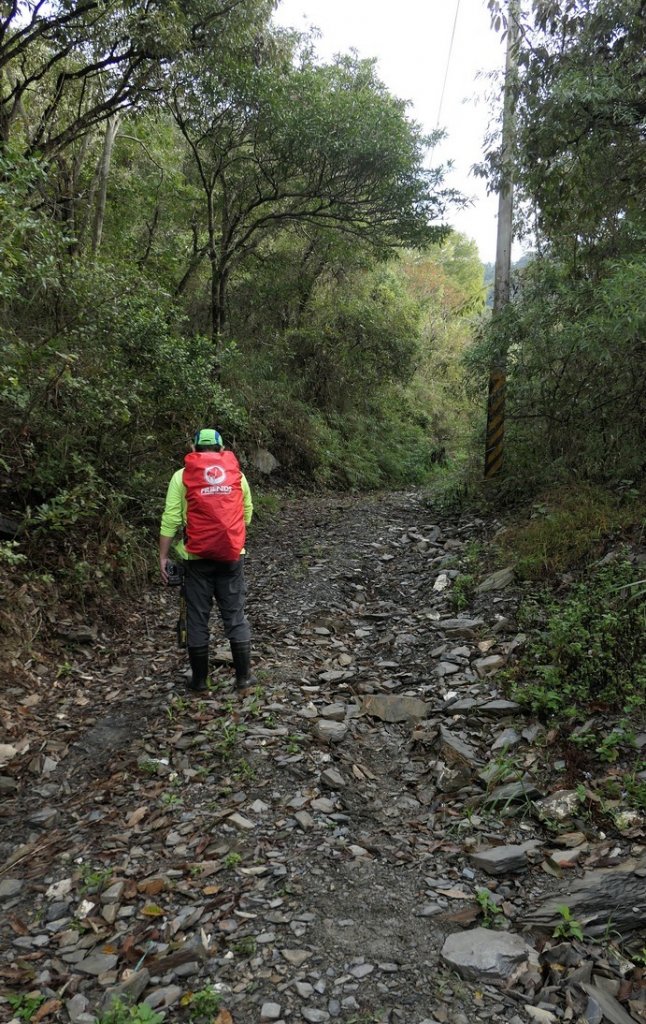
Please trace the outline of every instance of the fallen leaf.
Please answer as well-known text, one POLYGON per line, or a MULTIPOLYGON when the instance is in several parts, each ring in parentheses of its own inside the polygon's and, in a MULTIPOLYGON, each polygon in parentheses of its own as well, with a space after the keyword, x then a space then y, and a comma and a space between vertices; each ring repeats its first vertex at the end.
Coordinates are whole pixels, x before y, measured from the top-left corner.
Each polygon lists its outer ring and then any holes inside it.
POLYGON ((149 810, 146 806, 142 806, 133 811, 126 819, 126 824, 130 827, 135 826, 141 822, 149 810))
POLYGON ((168 886, 167 879, 159 877, 154 877, 138 883, 137 888, 139 892, 149 896, 153 896, 165 890, 168 886))
POLYGON ((219 1012, 217 1018, 214 1019, 213 1024, 235 1024, 232 1016, 228 1010, 224 1009, 219 1012))
POLYGON ((141 912, 143 916, 150 917, 157 917, 164 916, 165 912, 162 908, 155 904, 149 904, 144 907, 141 912))
POLYGON ((30 1018, 32 1024, 37 1024, 47 1016, 58 1011, 62 1005, 61 999, 51 998, 40 1006, 40 1007, 30 1018))
POLYGON ((471 894, 464 891, 465 890, 456 887, 445 889, 436 889, 435 891, 441 894, 442 896, 453 899, 462 899, 467 900, 471 899, 471 894))
POLYGON ((18 754, 18 749, 10 744, 0 744, 0 766, 4 766, 18 754))

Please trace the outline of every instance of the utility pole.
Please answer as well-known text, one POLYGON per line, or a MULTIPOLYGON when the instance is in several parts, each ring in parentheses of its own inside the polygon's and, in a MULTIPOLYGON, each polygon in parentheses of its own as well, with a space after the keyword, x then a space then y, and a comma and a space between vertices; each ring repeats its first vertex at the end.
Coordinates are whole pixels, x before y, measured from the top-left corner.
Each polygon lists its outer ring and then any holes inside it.
MULTIPOLYGON (((501 177, 499 194, 493 312, 494 319, 509 302, 510 292, 513 198, 514 88, 517 71, 517 45, 519 29, 520 0, 508 0, 508 18, 502 128, 501 177)), ((498 352, 490 367, 484 473, 485 479, 491 479, 500 472, 503 462, 505 419, 506 359, 504 352, 498 352)))

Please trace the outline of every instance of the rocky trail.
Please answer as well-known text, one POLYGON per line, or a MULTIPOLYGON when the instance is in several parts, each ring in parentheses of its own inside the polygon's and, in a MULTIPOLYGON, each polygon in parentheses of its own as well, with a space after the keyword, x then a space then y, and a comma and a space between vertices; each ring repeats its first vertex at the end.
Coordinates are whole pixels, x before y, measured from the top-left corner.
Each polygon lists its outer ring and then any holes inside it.
POLYGON ((2 695, 0 759, 0 1019, 90 1024, 107 1019, 117 997, 140 1009, 113 1022, 144 1021, 147 1005, 172 1024, 259 1024, 264 1021, 429 1024, 557 1022, 632 1024, 646 1021, 646 969, 638 957, 646 939, 646 831, 638 814, 602 814, 594 782, 554 745, 551 731, 506 698, 500 676, 525 641, 515 621, 521 591, 509 570, 474 569, 474 552, 485 549, 499 524, 476 518, 443 520, 416 493, 291 500, 281 508, 280 519, 252 535, 247 571, 258 688, 241 702, 232 697, 230 660, 215 621, 213 689, 204 700, 189 696, 182 685, 183 654, 175 648, 176 593, 154 588, 116 634, 73 621, 56 624, 67 655, 17 666, 2 695), (467 602, 456 599, 466 564, 476 581, 467 602))

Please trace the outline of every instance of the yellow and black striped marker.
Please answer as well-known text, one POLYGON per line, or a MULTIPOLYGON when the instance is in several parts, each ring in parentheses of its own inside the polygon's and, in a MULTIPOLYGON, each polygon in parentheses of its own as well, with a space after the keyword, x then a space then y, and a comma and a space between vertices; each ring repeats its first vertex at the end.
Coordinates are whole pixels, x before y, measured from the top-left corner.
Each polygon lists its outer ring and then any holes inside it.
POLYGON ((487 414, 486 445, 484 479, 491 479, 499 473, 502 467, 503 459, 505 402, 506 388, 506 373, 501 370, 493 370, 490 375, 487 414))

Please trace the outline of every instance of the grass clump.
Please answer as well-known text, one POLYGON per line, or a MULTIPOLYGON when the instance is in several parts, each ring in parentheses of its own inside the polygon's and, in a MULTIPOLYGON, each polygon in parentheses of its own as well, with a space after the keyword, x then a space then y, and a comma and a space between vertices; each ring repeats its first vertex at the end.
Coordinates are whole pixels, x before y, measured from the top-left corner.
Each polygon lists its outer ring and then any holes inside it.
POLYGON ((550 491, 532 505, 529 522, 519 523, 506 529, 500 539, 501 553, 505 559, 513 561, 519 577, 530 580, 539 580, 575 570, 586 562, 602 557, 609 541, 627 533, 643 534, 646 523, 646 507, 643 497, 637 491, 625 488, 615 492, 591 485, 550 491))

